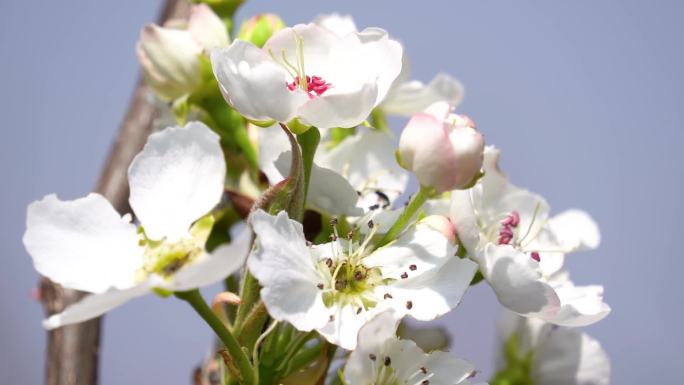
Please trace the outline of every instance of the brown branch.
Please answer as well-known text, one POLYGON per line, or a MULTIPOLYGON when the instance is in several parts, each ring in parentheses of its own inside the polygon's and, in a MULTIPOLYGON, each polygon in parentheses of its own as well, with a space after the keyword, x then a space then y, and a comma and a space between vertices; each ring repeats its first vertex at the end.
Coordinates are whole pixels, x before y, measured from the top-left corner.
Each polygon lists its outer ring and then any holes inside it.
MULTIPOLYGON (((134 156, 141 150, 153 127, 153 123, 158 111, 149 90, 143 81, 139 80, 116 140, 111 149, 96 186, 96 191, 104 195, 120 213, 128 212, 128 194, 127 169, 134 156)), ((96 385, 98 380, 98 364, 101 318, 60 328, 48 333, 46 372, 46 385, 96 385)), ((71 289, 66 289, 43 278, 41 282, 41 299, 48 315, 60 312, 68 305, 80 300, 85 294, 71 289)), ((172 18, 186 17, 189 12, 189 5, 186 0, 166 0, 159 17, 160 24, 172 18)))

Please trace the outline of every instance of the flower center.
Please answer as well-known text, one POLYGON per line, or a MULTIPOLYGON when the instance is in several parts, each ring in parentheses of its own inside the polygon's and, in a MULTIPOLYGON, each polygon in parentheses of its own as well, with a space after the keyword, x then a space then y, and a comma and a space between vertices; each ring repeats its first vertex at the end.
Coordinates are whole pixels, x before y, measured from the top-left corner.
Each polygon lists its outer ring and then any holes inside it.
POLYGON ((320 96, 333 86, 320 76, 307 76, 304 61, 304 40, 296 33, 294 34, 295 46, 296 63, 294 64, 289 60, 284 49, 280 54, 280 59, 269 49, 269 54, 273 60, 283 66, 293 79, 293 81, 289 83, 286 82, 286 87, 291 91, 298 89, 302 89, 312 98, 320 96))
POLYGON ((193 259, 203 253, 203 248, 198 246, 194 239, 181 239, 183 240, 171 243, 164 240, 158 241, 147 240, 145 246, 145 261, 141 272, 146 276, 153 274, 157 274, 163 277, 168 278, 193 259))
POLYGON ((204 246, 208 238, 214 223, 214 219, 212 215, 206 215, 195 222, 191 227, 189 231, 190 237, 184 238, 174 242, 169 242, 166 238, 159 240, 154 240, 148 239, 142 227, 138 229, 140 237, 140 245, 145 248, 144 253, 145 262, 142 267, 138 272, 136 278, 140 281, 144 281, 150 274, 156 274, 165 278, 169 278, 184 266, 205 252, 204 246))
MULTIPOLYGON (((522 250, 522 249, 536 238, 539 234, 532 234, 532 229, 539 211, 539 204, 537 204, 533 217, 524 235, 520 236, 519 232, 520 217, 519 212, 515 210, 506 215, 499 223, 497 242, 500 245, 511 245, 522 250)), ((538 251, 530 251, 530 257, 540 263, 540 255, 538 251)))
POLYGON ((366 247, 379 227, 369 220, 370 231, 360 245, 354 243, 353 238, 354 231, 350 231, 344 243, 339 237, 336 218, 331 221, 333 228, 332 240, 331 244, 333 257, 318 261, 318 269, 326 280, 318 284, 318 288, 323 291, 323 303, 329 308, 336 304, 343 306, 350 305, 356 307, 358 312, 372 308, 377 304, 377 299, 374 294, 374 288, 379 285, 386 284, 387 280, 383 278, 381 270, 376 267, 368 267, 364 265, 363 260, 366 247))
POLYGON ((294 91, 299 88, 303 89, 308 94, 311 99, 316 96, 320 96, 330 88, 332 87, 332 84, 326 82, 322 77, 318 76, 310 76, 300 77, 298 74, 291 83, 286 83, 287 88, 291 91, 294 91))

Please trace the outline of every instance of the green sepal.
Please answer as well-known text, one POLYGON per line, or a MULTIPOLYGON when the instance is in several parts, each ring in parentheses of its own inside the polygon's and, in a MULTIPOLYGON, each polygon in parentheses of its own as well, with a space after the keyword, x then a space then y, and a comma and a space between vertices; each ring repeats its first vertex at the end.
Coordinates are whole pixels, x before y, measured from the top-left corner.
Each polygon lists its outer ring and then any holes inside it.
POLYGON ((273 126, 276 122, 275 120, 271 120, 263 121, 252 120, 248 119, 248 122, 254 125, 259 127, 266 128, 273 126))
POLYGON ((166 289, 158 287, 156 287, 152 289, 152 292, 163 298, 167 298, 174 294, 175 293, 171 290, 166 289))
POLYGON ((329 134, 330 132, 330 141, 326 142, 326 146, 328 149, 332 149, 341 143, 348 137, 355 135, 357 131, 356 127, 346 128, 338 127, 330 129, 329 134))
POLYGON ((474 187, 481 178, 486 174, 482 170, 478 172, 468 184, 460 188, 462 190, 468 189, 474 187))
POLYGON ((303 123, 298 119, 294 118, 287 123, 287 126, 291 132, 297 135, 299 135, 303 134, 311 128, 312 126, 307 125, 303 123))
POLYGON ((174 100, 171 105, 172 113, 178 125, 183 126, 187 123, 187 120, 190 109, 190 106, 188 102, 188 95, 184 96, 174 100))
POLYGON ((401 154, 399 149, 396 149, 395 152, 395 159, 398 165, 404 169, 411 171, 403 164, 401 157, 401 154))
POLYGON ((199 244, 204 245, 209 237, 215 222, 215 217, 211 214, 207 214, 195 222, 191 227, 189 231, 193 238, 199 244))

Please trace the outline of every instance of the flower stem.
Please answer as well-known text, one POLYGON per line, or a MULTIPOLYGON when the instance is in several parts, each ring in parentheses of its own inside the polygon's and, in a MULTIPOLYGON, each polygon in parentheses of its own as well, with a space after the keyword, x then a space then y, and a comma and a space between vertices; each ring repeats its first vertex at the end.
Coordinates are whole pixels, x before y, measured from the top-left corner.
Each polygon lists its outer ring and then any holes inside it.
POLYGON ((431 194, 430 193, 430 189, 425 187, 421 186, 417 193, 413 196, 408 205, 399 217, 378 244, 378 247, 383 246, 395 239, 408 225, 417 212, 423 205, 431 194))
POLYGON ((314 156, 320 141, 320 132, 316 127, 312 127, 305 132, 296 136, 301 149, 303 162, 304 176, 304 202, 306 202, 313 163, 314 156))
POLYGON ((255 374, 249 359, 240 346, 237 340, 232 334, 212 311, 206 303, 197 289, 183 292, 175 292, 176 297, 188 302, 202 319, 208 324, 223 343, 239 371, 237 375, 241 383, 245 385, 256 385, 255 378, 255 374))

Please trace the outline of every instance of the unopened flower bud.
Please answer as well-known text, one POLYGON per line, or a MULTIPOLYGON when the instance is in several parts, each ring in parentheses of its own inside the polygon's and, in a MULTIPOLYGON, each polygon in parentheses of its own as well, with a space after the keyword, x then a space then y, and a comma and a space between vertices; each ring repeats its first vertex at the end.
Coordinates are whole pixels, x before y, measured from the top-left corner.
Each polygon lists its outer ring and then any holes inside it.
POLYGON ((263 47, 267 40, 275 33, 283 29, 286 25, 280 17, 274 14, 259 14, 243 22, 238 33, 238 38, 242 40, 248 41, 259 47, 263 47))
POLYGON ((467 187, 478 176, 482 166, 484 147, 484 136, 476 131, 473 121, 464 116, 450 114, 450 106, 442 101, 434 104, 424 111, 413 116, 401 134, 399 145, 399 160, 401 165, 415 174, 422 186, 434 188, 438 193, 467 187))
POLYGON ((456 229, 453 223, 447 217, 440 215, 431 215, 422 219, 417 223, 420 225, 425 225, 433 229, 438 231, 444 235, 452 244, 456 244, 456 229))
POLYGON ((136 48, 138 58, 142 67, 143 74, 147 82, 160 97, 167 100, 173 100, 194 91, 201 82, 200 63, 199 56, 214 48, 229 44, 229 39, 226 27, 219 17, 206 4, 199 4, 192 7, 188 21, 170 20, 164 27, 153 24, 148 24, 142 29, 136 48))

